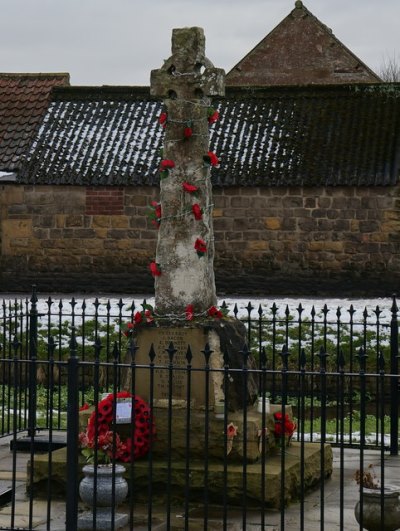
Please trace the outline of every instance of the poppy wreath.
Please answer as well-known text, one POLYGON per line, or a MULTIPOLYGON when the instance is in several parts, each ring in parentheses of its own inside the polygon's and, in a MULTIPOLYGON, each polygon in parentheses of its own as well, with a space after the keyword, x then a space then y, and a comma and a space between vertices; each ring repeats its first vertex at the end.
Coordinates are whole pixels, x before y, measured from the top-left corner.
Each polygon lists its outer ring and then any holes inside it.
POLYGON ((130 462, 146 455, 150 448, 150 442, 155 434, 155 427, 152 418, 150 406, 143 399, 128 392, 123 391, 115 394, 110 394, 98 403, 96 410, 92 413, 89 419, 86 433, 89 443, 96 444, 96 430, 98 440, 103 436, 112 431, 113 413, 114 405, 113 403, 115 398, 131 398, 134 406, 133 419, 134 424, 133 437, 129 437, 125 439, 121 439, 121 443, 115 448, 111 457, 122 462, 130 462))

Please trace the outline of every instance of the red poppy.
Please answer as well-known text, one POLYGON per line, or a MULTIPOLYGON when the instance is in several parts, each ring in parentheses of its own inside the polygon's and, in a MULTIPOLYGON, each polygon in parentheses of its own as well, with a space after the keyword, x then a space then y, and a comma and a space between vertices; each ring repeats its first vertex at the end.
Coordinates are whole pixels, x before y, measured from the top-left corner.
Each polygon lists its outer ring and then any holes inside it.
POLYGON ((183 190, 189 193, 193 193, 198 191, 198 187, 189 183, 185 182, 182 183, 183 190))
POLYGON ((79 408, 79 411, 83 411, 89 409, 90 405, 89 407, 89 404, 85 403, 79 408))
POLYGON ((133 331, 134 327, 134 323, 130 322, 128 322, 126 326, 126 330, 123 332, 126 337, 129 337, 133 331))
POLYGON ((193 134, 193 131, 191 127, 186 127, 184 130, 184 138, 187 139, 191 138, 193 134))
POLYGON ((161 171, 172 169, 176 166, 175 165, 174 161, 167 159, 163 159, 160 164, 160 167, 161 171))
POLYGON ((149 266, 151 273, 153 277, 156 277, 161 275, 161 271, 158 264, 155 262, 151 262, 149 266))
POLYGON ((168 116, 166 112, 162 112, 159 117, 159 123, 164 127, 166 127, 166 124, 168 116))
POLYGON ((227 436, 228 438, 232 438, 236 436, 238 431, 237 425, 236 427, 232 422, 227 426, 227 436))
POLYGON ((192 304, 188 304, 185 310, 186 320, 191 321, 193 320, 194 316, 194 308, 192 304))
POLYGON ((210 113, 212 113, 213 114, 209 114, 208 118, 208 122, 210 125, 218 121, 219 117, 219 112, 212 109, 210 109, 210 113))
POLYGON ((136 325, 141 323, 142 321, 142 316, 141 312, 136 312, 134 316, 134 321, 136 325))
POLYGON ((212 306, 212 307, 208 309, 208 316, 221 319, 223 316, 222 312, 217 308, 214 306, 212 306))
POLYGON ((106 399, 105 399, 98 403, 98 410, 99 414, 101 414, 105 417, 106 417, 111 414, 112 414, 112 403, 110 400, 106 399))
POLYGON ((207 251, 207 247, 205 241, 199 238, 197 238, 195 242, 194 247, 196 251, 199 256, 203 256, 207 251))
POLYGON ((152 223, 153 223, 158 229, 160 224, 162 215, 161 205, 162 204, 155 201, 152 201, 149 213, 149 219, 150 217, 152 223))
POLYGON ((282 412, 278 412, 274 414, 275 422, 274 432, 275 436, 280 437, 286 436, 291 437, 298 426, 292 421, 290 419, 288 413, 283 417, 282 412))
POLYGON ((192 205, 192 211, 194 215, 196 221, 197 220, 201 220, 202 218, 202 210, 198 203, 192 205))
POLYGON ((212 166, 217 167, 219 164, 219 160, 217 156, 212 152, 209 151, 206 156, 203 157, 204 161, 212 166))

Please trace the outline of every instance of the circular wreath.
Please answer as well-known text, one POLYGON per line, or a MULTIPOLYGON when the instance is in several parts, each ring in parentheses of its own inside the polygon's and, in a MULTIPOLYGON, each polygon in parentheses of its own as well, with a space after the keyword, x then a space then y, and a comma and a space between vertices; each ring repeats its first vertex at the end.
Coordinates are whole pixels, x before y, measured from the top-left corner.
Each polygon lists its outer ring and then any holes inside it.
POLYGON ((129 437, 122 439, 117 433, 115 437, 115 443, 111 451, 112 457, 123 462, 130 462, 132 458, 135 459, 142 457, 148 453, 150 446, 150 435, 155 435, 155 427, 153 422, 149 405, 141 398, 124 391, 114 394, 110 394, 99 402, 97 408, 91 415, 89 419, 86 433, 89 444, 95 445, 96 435, 97 431, 97 441, 102 440, 113 431, 110 429, 113 419, 113 410, 114 406, 113 402, 115 398, 132 398, 132 405, 134 408, 133 419, 134 423, 133 438, 129 437))

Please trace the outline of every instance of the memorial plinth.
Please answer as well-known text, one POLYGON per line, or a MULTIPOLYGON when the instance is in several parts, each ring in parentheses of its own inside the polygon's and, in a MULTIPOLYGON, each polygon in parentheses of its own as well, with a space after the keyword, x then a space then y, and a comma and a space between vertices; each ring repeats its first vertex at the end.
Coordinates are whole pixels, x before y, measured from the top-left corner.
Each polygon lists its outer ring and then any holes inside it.
MULTIPOLYGON (((211 320, 199 323, 171 322, 165 321, 154 327, 138 329, 135 333, 136 350, 134 367, 125 370, 124 388, 149 402, 160 400, 188 400, 192 409, 213 408, 216 403, 224 401, 230 411, 237 410, 254 403, 258 395, 257 379, 251 371, 245 374, 237 369, 242 369, 246 363, 249 369, 255 369, 254 360, 243 351, 246 332, 244 325, 240 321, 227 319, 211 320), (168 349, 171 343, 176 350, 171 361, 168 349), (207 345, 210 353, 208 363, 205 354, 207 345), (155 355, 151 365, 150 354, 152 350, 155 355), (206 378, 210 379, 206 387, 206 378), (189 346, 191 355, 188 359, 189 346)), ((128 356, 127 363, 132 361, 128 356)))
MULTIPOLYGON (((194 458, 190 460, 190 471, 186 467, 186 461, 179 456, 171 460, 171 475, 169 477, 166 456, 152 459, 151 466, 152 474, 149 478, 149 461, 145 458, 135 462, 133 470, 134 477, 133 482, 135 503, 148 503, 149 482, 151 481, 152 503, 165 505, 168 489, 175 500, 183 502, 187 496, 195 506, 204 500, 204 490, 208 489, 210 503, 223 503, 224 491, 228 503, 241 505, 243 501, 243 463, 236 459, 228 459, 226 474, 223 460, 210 457, 208 461, 208 480, 206 486, 204 473, 205 459, 194 458), (187 491, 186 474, 190 472, 189 491, 187 491)), ((273 454, 266 456, 264 463, 259 459, 246 465, 246 499, 249 505, 259 506, 260 502, 264 502, 266 507, 279 509, 283 505, 300 498, 303 488, 307 492, 332 474, 333 460, 332 450, 330 444, 305 443, 302 451, 301 444, 294 441, 285 451, 284 472, 284 500, 281 499, 282 463, 280 454, 273 454), (324 455, 324 471, 320 468, 322 451, 324 455), (303 467, 304 476, 302 481, 302 452, 304 456, 303 467)), ((48 454, 37 454, 35 458, 31 485, 30 462, 27 466, 27 486, 39 495, 48 493, 49 479, 48 454)), ((52 452, 52 466, 50 486, 54 496, 66 494, 66 448, 52 452)), ((131 467, 127 467, 126 478, 130 485, 131 467)))

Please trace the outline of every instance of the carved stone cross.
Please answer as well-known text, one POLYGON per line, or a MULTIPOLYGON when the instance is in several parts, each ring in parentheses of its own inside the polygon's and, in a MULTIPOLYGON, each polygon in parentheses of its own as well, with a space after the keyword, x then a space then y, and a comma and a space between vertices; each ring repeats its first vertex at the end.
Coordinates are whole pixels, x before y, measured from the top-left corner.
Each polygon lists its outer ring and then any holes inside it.
POLYGON ((204 160, 209 151, 209 127, 208 120, 211 96, 224 95, 224 71, 213 67, 212 63, 205 57, 205 38, 202 28, 173 29, 172 40, 172 55, 160 69, 151 71, 151 95, 163 98, 167 114, 163 154, 162 159, 173 163, 174 167, 168 162, 166 170, 161 172, 160 189, 161 217, 157 243, 156 262, 161 275, 155 277, 155 304, 157 313, 164 315, 184 315, 187 305, 193 305, 194 313, 201 313, 216 304, 216 295, 213 264, 214 248, 212 213, 213 206, 209 164, 204 160))

